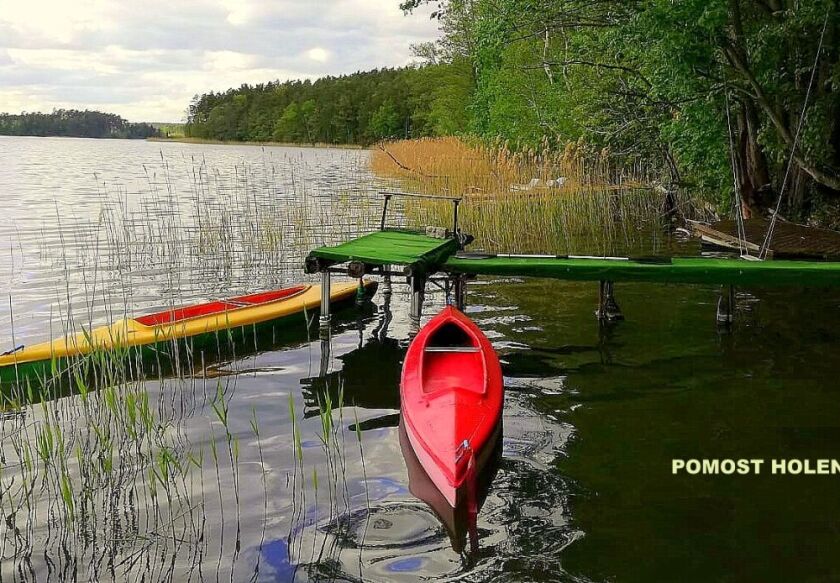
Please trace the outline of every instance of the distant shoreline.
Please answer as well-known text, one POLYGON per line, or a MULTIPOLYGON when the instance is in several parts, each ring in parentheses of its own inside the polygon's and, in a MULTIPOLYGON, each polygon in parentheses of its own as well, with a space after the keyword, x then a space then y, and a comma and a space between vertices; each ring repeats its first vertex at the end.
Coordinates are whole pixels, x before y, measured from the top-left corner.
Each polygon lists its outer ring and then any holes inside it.
POLYGON ((221 145, 236 145, 257 146, 280 147, 312 148, 352 149, 361 150, 370 148, 363 146, 354 144, 308 143, 301 143, 250 141, 229 141, 198 138, 179 137, 173 138, 161 138, 154 137, 150 138, 146 138, 146 141, 155 142, 174 142, 192 144, 221 145))

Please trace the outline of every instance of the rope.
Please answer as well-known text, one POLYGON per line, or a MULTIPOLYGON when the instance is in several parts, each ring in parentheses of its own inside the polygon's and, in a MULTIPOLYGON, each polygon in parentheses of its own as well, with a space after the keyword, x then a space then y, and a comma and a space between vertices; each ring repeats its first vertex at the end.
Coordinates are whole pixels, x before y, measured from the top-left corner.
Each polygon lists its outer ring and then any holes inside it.
MULTIPOLYGON (((741 257, 749 255, 748 248, 746 244, 746 236, 744 223, 742 202, 740 188, 740 182, 738 174, 735 153, 735 145, 730 114, 730 104, 728 87, 725 91, 726 107, 726 115, 728 127, 728 133, 730 149, 730 159, 733 176, 735 200, 735 215, 737 228, 739 249, 741 257)), ((724 84, 726 82, 724 77, 724 84)))
POLYGON ((475 553, 479 550, 479 545, 477 525, 478 505, 477 486, 477 469, 476 465, 475 454, 468 439, 465 439, 458 448, 456 452, 456 462, 460 462, 463 457, 467 455, 467 466, 463 484, 465 488, 467 512, 467 525, 470 542, 470 549, 471 553, 475 553))
POLYGON ((759 251, 759 259, 765 259, 766 258, 778 218, 780 207, 788 181, 802 127, 806 116, 809 99, 816 75, 817 69, 825 35, 829 16, 829 8, 827 7, 823 25, 811 75, 798 125, 783 181, 771 221, 762 244, 759 251))
POLYGON ((465 478, 467 494, 468 527, 470 542, 470 549, 473 554, 479 550, 479 542, 477 524, 478 507, 477 492, 477 473, 475 457, 472 448, 468 446, 468 453, 467 472, 465 478))

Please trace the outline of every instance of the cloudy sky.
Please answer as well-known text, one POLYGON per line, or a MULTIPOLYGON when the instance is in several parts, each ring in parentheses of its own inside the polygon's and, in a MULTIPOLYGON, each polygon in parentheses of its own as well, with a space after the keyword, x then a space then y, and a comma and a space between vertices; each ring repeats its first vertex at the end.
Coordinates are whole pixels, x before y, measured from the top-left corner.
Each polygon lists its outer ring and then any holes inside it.
POLYGON ((426 10, 405 17, 398 8, 399 0, 0 0, 0 112, 50 111, 54 108, 90 108, 116 113, 132 121, 180 121, 193 94, 277 79, 310 78, 387 66, 401 66, 411 61, 409 45, 434 39, 438 33, 426 10))

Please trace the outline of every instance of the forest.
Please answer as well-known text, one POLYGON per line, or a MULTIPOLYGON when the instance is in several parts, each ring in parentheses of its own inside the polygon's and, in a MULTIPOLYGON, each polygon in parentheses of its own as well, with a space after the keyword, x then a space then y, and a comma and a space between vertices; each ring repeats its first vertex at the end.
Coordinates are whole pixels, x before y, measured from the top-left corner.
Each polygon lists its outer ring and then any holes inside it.
POLYGON ((190 105, 185 133, 189 137, 220 140, 270 141, 297 143, 368 144, 384 139, 458 134, 467 129, 467 109, 472 89, 471 69, 464 59, 455 59, 450 62, 433 66, 377 70, 336 77, 327 77, 312 81, 269 82, 252 86, 246 85, 220 93, 209 93, 195 97, 190 105))
POLYGON ((745 216, 769 211, 785 191, 782 211, 791 217, 836 223, 840 214, 840 134, 838 90, 840 79, 840 0, 452 0, 405 0, 400 6, 408 15, 421 4, 434 4, 443 37, 437 42, 413 47, 423 66, 373 71, 311 81, 276 82, 196 96, 190 108, 187 135, 213 139, 367 144, 381 139, 464 134, 486 140, 503 140, 515 148, 561 147, 570 142, 585 143, 593 152, 607 152, 621 163, 658 169, 669 184, 690 188, 725 206, 738 191, 745 216))
POLYGON ((745 215, 766 212, 776 204, 784 188, 782 211, 791 217, 837 223, 840 218, 840 124, 838 94, 840 78, 840 1, 828 0, 406 0, 400 6, 408 13, 421 4, 434 4, 444 37, 424 50, 438 61, 468 59, 475 83, 470 102, 470 132, 486 137, 500 136, 536 145, 544 135, 561 142, 580 139, 620 157, 662 167, 671 183, 691 187, 725 204, 739 192, 745 215))
POLYGON ((49 113, 26 113, 18 114, 0 113, 0 135, 29 136, 48 136, 102 138, 122 138, 139 139, 161 136, 161 132, 148 123, 130 123, 118 115, 88 110, 59 109, 49 113))

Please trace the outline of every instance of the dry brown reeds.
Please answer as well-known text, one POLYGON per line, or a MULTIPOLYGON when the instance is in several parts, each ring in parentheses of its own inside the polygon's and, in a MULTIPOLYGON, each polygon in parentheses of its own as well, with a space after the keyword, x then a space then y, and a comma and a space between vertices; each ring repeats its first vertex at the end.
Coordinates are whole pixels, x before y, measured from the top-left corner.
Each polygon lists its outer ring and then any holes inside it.
MULTIPOLYGON (((595 151, 582 142, 571 142, 562 150, 551 149, 546 140, 540 150, 513 151, 507 142, 471 143, 454 137, 389 142, 378 145, 371 158, 371 167, 378 176, 397 181, 402 188, 415 192, 463 196, 467 203, 462 208, 462 228, 476 237, 478 247, 495 251, 562 253, 575 252, 606 253, 640 247, 648 236, 640 236, 660 214, 661 195, 650 187, 651 181, 642 167, 628 168, 618 165, 607 150, 595 151)), ((404 210, 410 222, 417 226, 450 224, 451 205, 433 202, 409 202, 404 210)))

